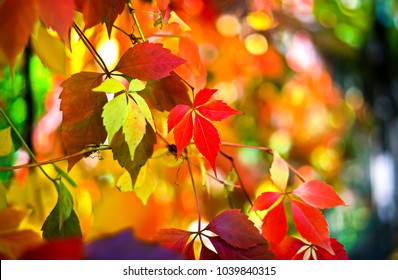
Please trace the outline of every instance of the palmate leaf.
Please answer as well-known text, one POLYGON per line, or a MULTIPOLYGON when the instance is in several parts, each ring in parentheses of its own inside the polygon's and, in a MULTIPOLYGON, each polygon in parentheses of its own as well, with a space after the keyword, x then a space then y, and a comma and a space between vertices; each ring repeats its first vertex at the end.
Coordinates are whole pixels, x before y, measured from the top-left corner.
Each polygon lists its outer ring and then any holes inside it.
MULTIPOLYGON (((102 114, 103 108, 107 102, 107 98, 105 92, 94 92, 91 90, 102 83, 102 74, 91 72, 80 72, 70 77, 61 84, 63 89, 60 95, 61 103, 60 108, 63 114, 63 118, 61 126, 61 137, 67 156, 82 151, 88 144, 100 144, 105 141, 107 134, 106 130, 102 122, 102 114)), ((68 159, 68 171, 84 156, 82 155, 68 159)))
POLYGON ((158 242, 159 243, 163 246, 171 249, 178 252, 183 253, 183 252, 188 240, 192 233, 184 230, 176 229, 172 228, 170 229, 161 229, 154 237, 154 241, 158 242))
POLYGON ((170 75, 171 72, 178 66, 186 62, 184 60, 174 55, 173 55, 169 49, 163 48, 162 44, 158 43, 151 43, 147 41, 143 43, 137 44, 127 50, 120 59, 114 71, 118 71, 130 77, 145 81, 150 80, 159 80, 170 75))
POLYGON ((341 205, 345 206, 347 205, 338 195, 332 186, 326 184, 326 183, 315 180, 311 180, 304 183, 292 191, 292 192, 300 198, 306 203, 312 206, 323 209, 324 208, 329 208, 341 205))

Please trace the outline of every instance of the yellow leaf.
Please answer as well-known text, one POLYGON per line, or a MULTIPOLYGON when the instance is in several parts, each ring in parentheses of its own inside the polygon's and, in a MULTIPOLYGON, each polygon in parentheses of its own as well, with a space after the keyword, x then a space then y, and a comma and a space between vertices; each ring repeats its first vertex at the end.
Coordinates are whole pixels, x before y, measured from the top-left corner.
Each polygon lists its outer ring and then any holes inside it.
POLYGON ((4 156, 9 154, 12 152, 13 146, 11 135, 11 129, 9 126, 8 128, 1 130, 0 131, 0 156, 4 156))
POLYGON ((148 105, 144 99, 139 94, 135 93, 131 93, 131 95, 136 102, 138 106, 141 110, 145 117, 145 118, 151 126, 154 131, 155 132, 156 132, 156 128, 154 122, 152 114, 148 105))
POLYGON ((169 25, 171 23, 176 23, 180 26, 183 31, 190 31, 191 29, 174 11, 171 11, 170 13, 170 17, 168 21, 169 25))
POLYGON ((271 175, 271 179, 276 186, 283 192, 285 191, 287 185, 289 174, 289 168, 285 160, 280 156, 278 152, 275 151, 274 154, 273 161, 270 170, 271 175))
POLYGON ((125 91, 125 87, 123 83, 120 81, 113 78, 108 78, 110 79, 105 79, 100 85, 94 88, 93 87, 93 91, 98 92, 117 93, 123 91, 125 91))

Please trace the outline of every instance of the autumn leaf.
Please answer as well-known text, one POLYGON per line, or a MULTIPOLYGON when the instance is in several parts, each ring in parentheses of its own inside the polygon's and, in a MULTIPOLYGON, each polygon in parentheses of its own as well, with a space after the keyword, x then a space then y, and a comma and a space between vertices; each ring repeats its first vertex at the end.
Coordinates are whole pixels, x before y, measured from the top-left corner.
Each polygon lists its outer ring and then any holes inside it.
POLYGON ((208 248, 203 244, 202 245, 200 253, 200 260, 220 260, 220 256, 216 253, 208 248))
POLYGON ((48 28, 50 28, 57 32, 66 46, 69 47, 70 45, 70 29, 73 23, 75 4, 75 0, 39 0, 39 16, 40 18, 48 28))
POLYGON ((163 48, 162 44, 158 43, 151 43, 147 41, 143 43, 137 44, 127 50, 123 55, 113 71, 118 71, 130 77, 145 81, 150 80, 158 80, 168 76, 178 66, 186 62, 185 61, 171 53, 170 49, 163 48))
POLYGON ((296 195, 300 198, 306 203, 314 207, 321 208, 321 209, 325 208, 329 208, 341 205, 345 206, 347 205, 338 195, 332 186, 326 184, 326 183, 315 180, 311 180, 304 183, 291 192, 296 195))
POLYGON ((209 230, 216 234, 222 239, 234 247, 245 249, 255 246, 258 244, 266 242, 259 232, 257 228, 255 228, 253 223, 249 220, 247 215, 243 214, 237 209, 224 211, 213 219, 206 227, 205 230, 209 230))
POLYGON ((291 199, 292 212, 293 216, 293 221, 297 230, 301 235, 304 238, 309 242, 313 244, 321 247, 328 251, 329 253, 333 254, 333 250, 330 245, 329 231, 327 222, 321 212, 320 212, 315 208, 299 201, 291 199))
POLYGON ((199 151, 209 162, 216 174, 215 161, 220 149, 220 138, 217 130, 209 120, 216 121, 222 120, 232 115, 241 113, 239 111, 231 108, 223 102, 218 100, 212 102, 208 102, 217 90, 205 88, 199 91, 194 98, 193 107, 191 109, 188 105, 180 104, 174 107, 170 112, 168 118, 168 130, 169 132, 174 129, 174 137, 177 148, 177 156, 179 156, 184 149, 190 142, 193 135, 195 145, 199 151))
POLYGON ((71 238, 59 239, 48 240, 44 243, 37 247, 33 249, 27 251, 18 259, 25 260, 82 260, 84 256, 83 253, 84 246, 82 238, 76 237, 71 238))
POLYGON ((274 151, 273 159, 270 170, 271 178, 271 179, 278 188, 283 192, 285 191, 287 185, 289 174, 289 168, 285 160, 281 158, 281 157, 278 152, 274 151))
POLYGON ((33 27, 38 17, 38 6, 37 1, 11 0, 5 0, 0 6, 0 16, 1 20, 0 29, 0 49, 4 54, 8 60, 12 69, 14 65, 15 60, 27 44, 30 36, 33 30, 33 27))
POLYGON ((177 229, 171 228, 173 229, 162 229, 154 236, 153 240, 159 243, 163 246, 167 248, 169 248, 177 252, 183 253, 187 242, 189 238, 192 233, 184 230, 177 229))
POLYGON ((263 220, 262 231, 265 238, 272 244, 278 243, 282 241, 286 235, 288 231, 288 224, 286 216, 285 209, 283 201, 279 203, 267 213, 263 220))
POLYGON ((11 153, 13 149, 13 144, 11 136, 11 129, 12 128, 8 127, 7 128, 0 130, 0 157, 7 155, 11 153))
POLYGON ((278 192, 264 192, 256 198, 251 209, 251 211, 266 210, 270 208, 281 196, 282 194, 278 192))
POLYGON ((124 9, 126 1, 124 0, 75 0, 76 8, 78 11, 82 12, 85 24, 85 29, 88 29, 98 24, 103 23, 106 25, 109 37, 110 37, 113 25, 118 15, 122 13, 124 9))
MULTIPOLYGON (((67 156, 82 151, 87 145, 94 144, 100 144, 104 142, 107 136, 107 133, 102 121, 102 114, 103 108, 107 102, 106 94, 102 92, 94 92, 91 90, 102 83, 102 74, 90 72, 80 72, 70 77, 61 84, 63 89, 60 95, 61 103, 60 108, 63 114, 63 118, 61 126, 61 137, 67 156)), ((68 170, 71 170, 74 165, 84 156, 71 157, 68 161, 68 170)))
POLYGON ((93 91, 98 92, 117 93, 123 91, 125 91, 125 87, 122 82, 113 78, 110 78, 106 79, 98 86, 93 89, 93 91))

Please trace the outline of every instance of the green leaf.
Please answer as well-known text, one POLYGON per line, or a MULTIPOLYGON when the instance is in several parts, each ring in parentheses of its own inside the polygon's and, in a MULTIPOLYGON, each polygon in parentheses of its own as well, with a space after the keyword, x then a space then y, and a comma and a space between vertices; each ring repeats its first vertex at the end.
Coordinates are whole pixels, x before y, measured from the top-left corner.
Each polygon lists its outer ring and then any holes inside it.
POLYGON ((9 154, 11 153, 13 149, 13 145, 11 135, 11 127, 7 127, 7 128, 0 130, 0 156, 4 156, 9 154))
POLYGON ((69 191, 65 185, 61 182, 54 181, 54 183, 58 193, 58 199, 56 204, 54 208, 46 219, 42 227, 43 234, 43 238, 47 239, 58 238, 62 238, 72 236, 82 236, 79 220, 73 208, 73 199, 69 191))
POLYGON ((137 147, 140 143, 144 136, 146 129, 146 124, 145 117, 141 110, 137 104, 133 102, 128 102, 128 112, 127 117, 122 127, 125 138, 129 148, 130 157, 132 161, 134 161, 135 153, 137 147))
POLYGON ((128 115, 128 109, 127 98, 125 94, 120 94, 114 98, 110 101, 104 106, 102 116, 105 128, 108 134, 108 141, 111 142, 116 132, 122 127, 126 120, 128 115))
POLYGON ((55 169, 61 177, 65 179, 72 187, 77 187, 76 181, 75 183, 74 180, 64 171, 59 167, 57 165, 53 164, 53 165, 55 169))
POLYGON ((142 98, 139 94, 135 93, 130 93, 130 94, 135 101, 138 106, 141 110, 146 119, 151 126, 154 131, 155 132, 156 132, 156 128, 154 122, 152 114, 149 107, 144 98, 142 98))
POLYGON ((126 89, 123 83, 120 81, 113 78, 108 78, 110 79, 105 79, 100 85, 94 88, 93 89, 94 92, 102 92, 113 93, 117 93, 121 91, 125 91, 126 89))
POLYGON ((287 185, 289 174, 289 168, 285 160, 280 156, 278 152, 274 151, 273 161, 270 169, 271 179, 278 188, 283 192, 285 191, 287 185))
POLYGON ((136 92, 141 91, 145 89, 146 85, 143 81, 136 79, 132 79, 129 85, 129 89, 128 92, 136 92))

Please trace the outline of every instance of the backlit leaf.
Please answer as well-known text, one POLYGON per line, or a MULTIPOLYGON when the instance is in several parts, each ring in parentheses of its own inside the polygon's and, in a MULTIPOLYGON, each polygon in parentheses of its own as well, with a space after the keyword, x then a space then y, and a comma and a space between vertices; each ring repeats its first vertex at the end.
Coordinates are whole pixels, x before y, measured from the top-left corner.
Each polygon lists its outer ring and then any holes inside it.
POLYGON ((216 173, 216 169, 215 165, 216 158, 219 152, 220 146, 221 141, 217 130, 211 123, 204 118, 196 114, 195 118, 194 133, 194 140, 195 144, 199 151, 209 162, 213 169, 214 173, 216 173))
POLYGON ((124 84, 120 81, 113 78, 109 78, 107 79, 106 79, 98 86, 94 88, 93 89, 94 92, 100 92, 113 93, 117 93, 121 91, 125 91, 126 90, 124 84))
POLYGON ((288 230, 288 225, 283 201, 279 203, 267 213, 263 220, 262 232, 267 241, 268 241, 272 244, 278 243, 282 241, 286 235, 288 230))
POLYGON ((128 92, 137 92, 141 91, 145 89, 146 85, 143 81, 136 79, 132 79, 129 84, 129 87, 128 92))
POLYGON ((293 221, 297 230, 301 235, 304 238, 311 243, 325 249, 330 253, 333 254, 333 249, 331 248, 329 234, 328 226, 327 222, 321 212, 320 212, 315 208, 299 201, 291 199, 292 210, 293 216, 293 221))
POLYGON ((251 209, 253 211, 263 210, 267 210, 269 208, 280 198, 282 194, 278 192, 264 192, 256 198, 251 209))
MULTIPOLYGON (((101 84, 102 80, 102 74, 90 72, 80 72, 70 77, 61 84, 63 89, 60 95, 61 103, 60 108, 63 114, 63 118, 61 126, 61 137, 67 156, 82 151, 87 145, 94 144, 102 144, 105 140, 107 136, 106 130, 102 122, 102 114, 103 108, 107 102, 106 94, 102 92, 94 92, 91 90, 101 84)), ((72 158, 68 160, 68 171, 83 157, 83 155, 72 158)))
POLYGON ((10 64, 12 69, 15 61, 18 54, 21 53, 28 42, 29 37, 33 31, 33 27, 38 15, 38 6, 37 1, 13 0, 5 0, 0 7, 0 16, 1 20, 0 29, 0 50, 3 52, 10 64))
POLYGON ((229 244, 219 237, 208 237, 215 248, 221 260, 260 260, 273 259, 273 255, 266 243, 261 243, 255 246, 245 249, 238 248, 233 246, 229 244))
POLYGON ((343 245, 334 238, 330 238, 331 246, 333 250, 334 254, 335 255, 331 255, 328 251, 320 247, 317 248, 317 259, 334 260, 347 260, 349 259, 346 251, 343 245))
POLYGON ((200 260, 220 260, 220 258, 218 254, 208 248, 203 244, 202 245, 200 253, 200 260))
POLYGON ((40 18, 48 28, 50 28, 57 32, 65 44, 65 45, 69 47, 70 33, 70 29, 73 23, 74 12, 75 8, 75 4, 74 0, 39 0, 39 16, 40 18))
POLYGON ((275 185, 283 192, 285 191, 287 184, 289 176, 289 168, 286 162, 283 158, 281 158, 278 152, 274 151, 273 159, 272 164, 270 170, 271 178, 275 185))
POLYGON ((162 44, 158 43, 151 43, 147 41, 143 43, 137 44, 127 50, 123 55, 115 68, 115 70, 127 75, 132 78, 136 78, 140 80, 158 80, 170 75, 171 71, 178 66, 186 62, 185 61, 171 53, 170 49, 163 48, 162 44))
POLYGON ((13 144, 11 136, 11 127, 7 127, 7 128, 0 130, 0 156, 4 156, 9 154, 12 152, 13 148, 13 144))
POLYGON ((107 28, 108 34, 110 36, 113 24, 119 14, 123 12, 125 5, 125 0, 75 0, 77 10, 83 13, 84 20, 85 24, 85 29, 88 29, 100 23, 105 23, 107 28))
POLYGON ((308 245, 299 239, 290 236, 286 236, 283 240, 283 241, 279 243, 271 244, 271 248, 272 252, 274 252, 275 255, 278 260, 289 260, 294 259, 297 254, 302 247, 308 245))
POLYGON ((231 210, 227 210, 223 212, 217 216, 207 225, 205 229, 211 231, 216 234, 222 239, 226 242, 234 247, 245 249, 255 246, 261 243, 266 243, 265 239, 262 236, 258 230, 254 225, 252 221, 249 220, 247 215, 240 213, 240 211, 236 209, 231 210))
POLYGON ((341 205, 346 206, 344 205, 348 205, 341 199, 333 188, 333 187, 323 182, 315 180, 311 180, 304 183, 292 191, 292 192, 300 198, 306 203, 312 206, 323 209, 324 208, 329 208, 341 205))
POLYGON ((209 103, 199 107, 197 109, 203 116, 211 120, 216 121, 220 121, 225 119, 232 115, 241 113, 240 111, 233 109, 227 105, 227 104, 220 100, 216 100, 209 103))
POLYGON ((183 230, 171 228, 172 229, 162 229, 155 235, 154 240, 154 241, 159 243, 163 246, 167 248, 169 248, 175 251, 183 253, 184 249, 189 238, 191 234, 190 232, 183 230))
POLYGON ((193 132, 193 128, 192 113, 188 113, 182 120, 174 129, 174 137, 177 148, 177 157, 179 157, 181 153, 184 149, 190 142, 192 138, 193 132))
POLYGON ((213 89, 205 88, 196 93, 194 100, 194 106, 197 107, 203 105, 208 102, 213 95, 214 95, 217 90, 218 89, 213 89))
POLYGON ((127 97, 125 94, 120 94, 105 104, 102 115, 105 128, 108 133, 108 139, 110 143, 118 130, 122 127, 125 122, 127 118, 129 109, 128 110, 127 97))
POLYGON ((176 106, 170 111, 168 118, 168 132, 169 132, 176 126, 181 122, 187 113, 191 108, 190 106, 182 104, 180 104, 176 106))
POLYGON ((150 125, 155 132, 156 132, 156 129, 153 117, 149 107, 145 100, 138 94, 136 93, 129 93, 132 98, 133 98, 143 114, 146 120, 150 125))

